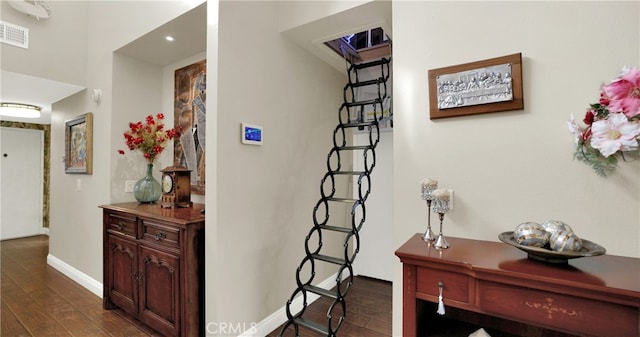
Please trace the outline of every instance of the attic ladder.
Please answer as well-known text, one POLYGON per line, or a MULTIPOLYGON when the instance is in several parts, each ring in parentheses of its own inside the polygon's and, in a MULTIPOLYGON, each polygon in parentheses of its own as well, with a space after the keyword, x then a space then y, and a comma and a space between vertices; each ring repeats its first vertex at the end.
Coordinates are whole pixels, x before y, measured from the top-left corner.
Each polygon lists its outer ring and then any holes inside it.
POLYGON ((333 131, 333 146, 328 155, 327 164, 327 172, 321 180, 321 198, 314 207, 313 216, 313 225, 305 239, 305 255, 296 271, 296 288, 286 305, 287 322, 282 327, 278 337, 291 336, 284 333, 293 333, 295 337, 299 337, 301 327, 329 337, 335 337, 347 313, 345 297, 353 281, 353 273, 352 264, 359 250, 359 232, 365 220, 365 202, 370 192, 370 175, 375 165, 375 150, 380 138, 380 122, 391 119, 390 106, 385 115, 384 107, 390 97, 387 93, 390 59, 382 58, 371 62, 347 65, 348 82, 343 90, 343 103, 339 109, 339 123, 333 131), (337 266, 336 287, 332 290, 327 290, 313 284, 316 268, 321 262, 337 266), (329 225, 329 215, 334 206, 341 203, 351 205, 351 227, 329 225), (344 238, 344 252, 342 256, 331 256, 322 253, 323 239, 336 236, 344 238), (322 301, 327 304, 326 317, 321 317, 322 322, 317 322, 308 317, 313 314, 307 311, 310 294, 320 295, 318 303, 322 301), (341 160, 342 156, 350 156, 355 152, 360 152, 364 159, 364 168, 360 171, 344 170, 341 160), (336 193, 336 179, 346 176, 350 179, 356 179, 358 188, 357 196, 345 197, 352 194, 347 191, 336 193), (368 145, 354 145, 346 138, 351 136, 350 129, 368 132, 368 145), (377 97, 356 101, 357 91, 366 87, 377 89, 377 97), (374 69, 380 67, 380 76, 372 80, 360 80, 359 71, 374 69), (303 304, 299 312, 293 312, 292 304, 297 296, 302 296, 303 304), (309 275, 308 279, 301 279, 303 273, 309 275))

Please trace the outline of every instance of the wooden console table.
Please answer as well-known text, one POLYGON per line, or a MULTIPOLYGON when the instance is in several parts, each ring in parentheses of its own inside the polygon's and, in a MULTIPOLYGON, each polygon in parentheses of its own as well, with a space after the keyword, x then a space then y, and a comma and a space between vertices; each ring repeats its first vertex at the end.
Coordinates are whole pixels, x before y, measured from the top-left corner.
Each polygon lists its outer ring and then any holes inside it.
MULTIPOLYGON (((395 252, 403 264, 403 337, 414 337, 417 333, 417 304, 422 301, 438 302, 439 289, 438 282, 444 282, 443 295, 445 308, 452 307, 501 319, 523 323, 560 332, 582 336, 607 337, 640 337, 640 259, 636 258, 606 255, 573 259, 564 265, 547 264, 528 259, 526 253, 504 243, 448 237, 450 248, 440 251, 421 239, 421 234, 416 234, 395 252)), ((524 331, 515 335, 526 336, 524 331)))
POLYGON ((201 211, 205 205, 196 204, 188 208, 161 208, 159 204, 121 203, 123 204, 102 205, 103 211, 104 296, 103 305, 106 310, 118 308, 149 326, 162 335, 174 337, 181 336, 188 337, 205 336, 204 321, 204 234, 205 218, 201 211))

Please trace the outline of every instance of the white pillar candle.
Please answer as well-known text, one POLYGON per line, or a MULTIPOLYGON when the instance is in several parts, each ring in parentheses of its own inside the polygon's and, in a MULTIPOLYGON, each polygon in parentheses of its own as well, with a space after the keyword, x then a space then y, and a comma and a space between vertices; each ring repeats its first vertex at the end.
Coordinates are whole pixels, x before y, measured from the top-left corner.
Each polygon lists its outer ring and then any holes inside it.
POLYGON ((431 194, 433 190, 437 189, 437 184, 438 184, 437 180, 429 179, 424 179, 421 183, 422 200, 423 199, 427 200, 431 200, 433 199, 431 194))
POLYGON ((450 197, 450 194, 448 190, 444 189, 437 189, 432 192, 433 197, 439 200, 445 201, 449 201, 450 197))
POLYGON ((429 179, 427 178, 422 181, 422 188, 424 189, 429 188, 433 189, 437 188, 438 182, 437 180, 429 179))

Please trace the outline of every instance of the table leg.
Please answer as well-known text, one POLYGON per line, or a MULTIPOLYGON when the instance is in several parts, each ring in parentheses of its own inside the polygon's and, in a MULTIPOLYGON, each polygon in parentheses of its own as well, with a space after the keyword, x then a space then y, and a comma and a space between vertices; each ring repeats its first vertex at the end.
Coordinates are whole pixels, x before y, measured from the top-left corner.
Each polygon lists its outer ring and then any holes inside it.
POLYGON ((402 333, 403 337, 416 337, 417 333, 416 310, 417 303, 416 294, 416 266, 404 264, 403 267, 403 331, 402 333))

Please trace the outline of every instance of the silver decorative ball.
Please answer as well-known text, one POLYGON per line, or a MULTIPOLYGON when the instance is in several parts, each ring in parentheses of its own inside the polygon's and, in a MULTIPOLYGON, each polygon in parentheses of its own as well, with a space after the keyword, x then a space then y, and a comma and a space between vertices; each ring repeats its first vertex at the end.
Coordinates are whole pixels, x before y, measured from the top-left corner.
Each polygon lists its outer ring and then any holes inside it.
POLYGON ((568 252, 566 251, 575 252, 580 251, 582 247, 582 241, 573 231, 567 231, 559 230, 550 235, 549 243, 551 250, 559 252, 568 252))
POLYGON ((556 232, 559 231, 573 232, 572 228, 567 224, 561 221, 555 220, 547 220, 541 224, 545 230, 551 234, 551 235, 556 232))
POLYGON ((540 224, 533 222, 524 222, 517 226, 513 233, 513 236, 516 242, 521 245, 528 246, 538 247, 542 248, 549 243, 550 234, 540 224))

